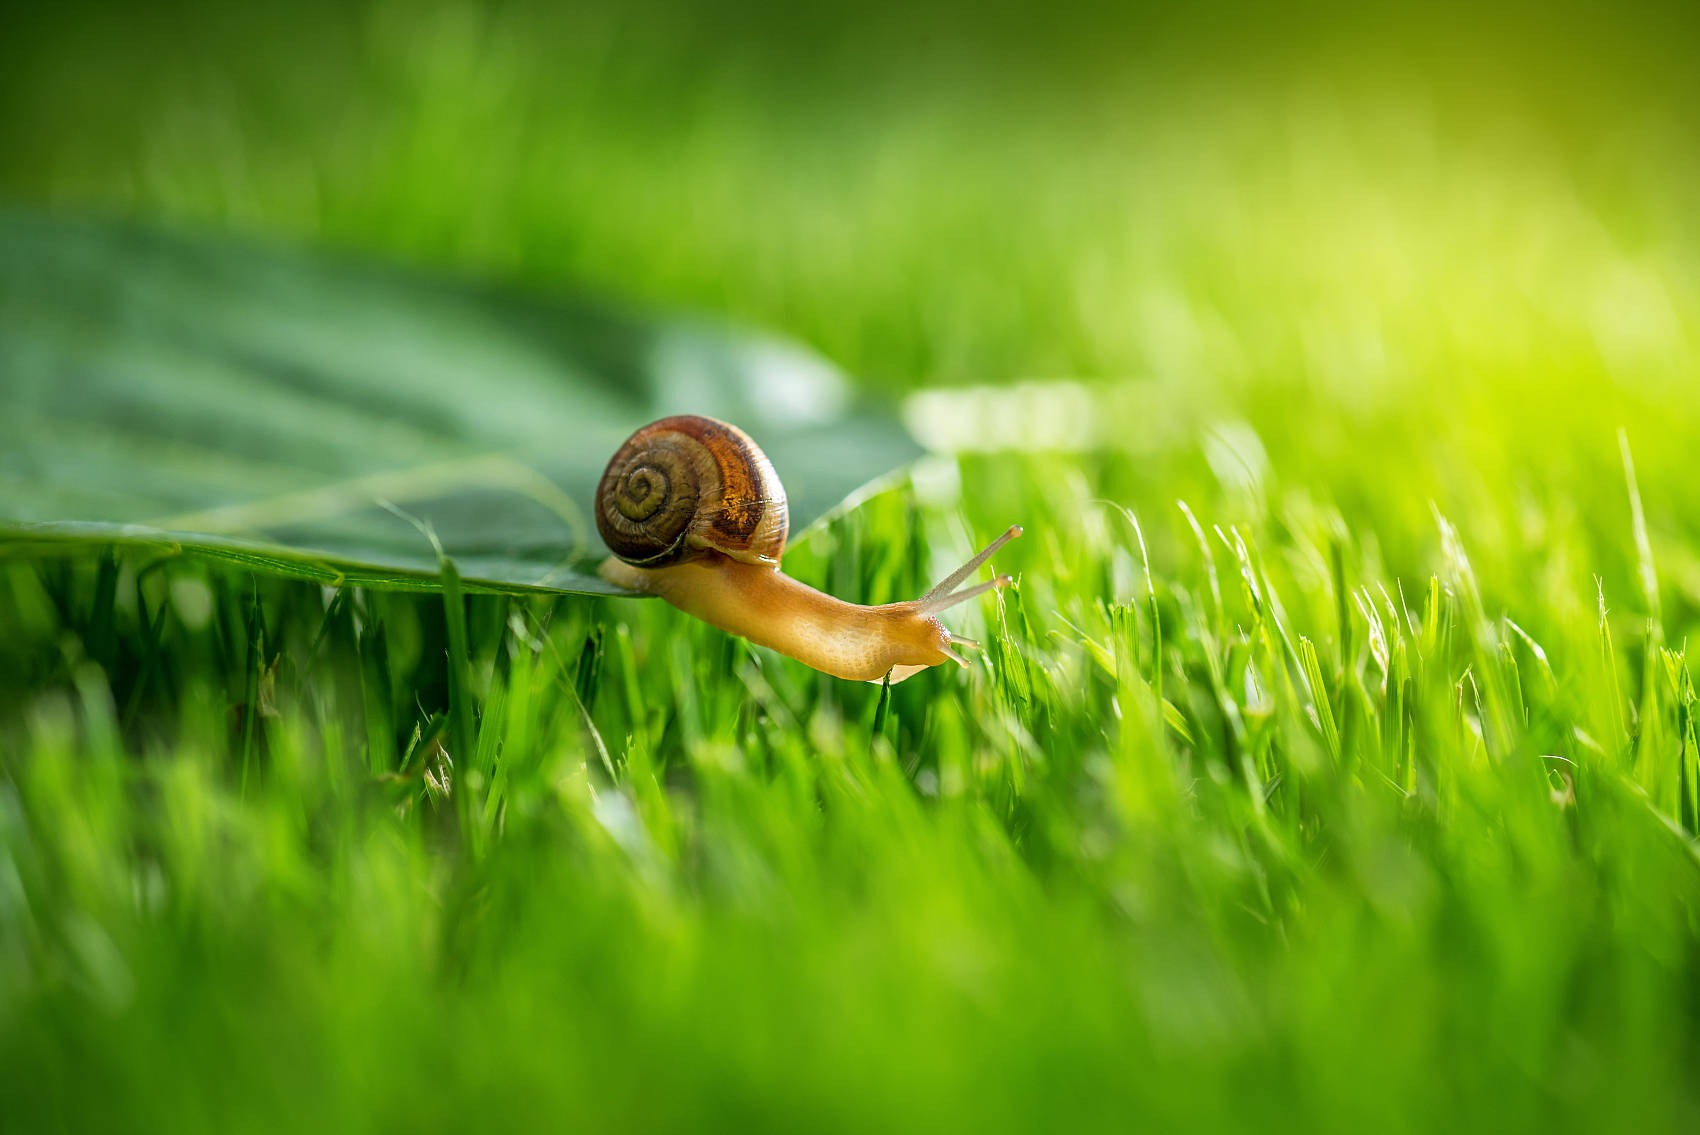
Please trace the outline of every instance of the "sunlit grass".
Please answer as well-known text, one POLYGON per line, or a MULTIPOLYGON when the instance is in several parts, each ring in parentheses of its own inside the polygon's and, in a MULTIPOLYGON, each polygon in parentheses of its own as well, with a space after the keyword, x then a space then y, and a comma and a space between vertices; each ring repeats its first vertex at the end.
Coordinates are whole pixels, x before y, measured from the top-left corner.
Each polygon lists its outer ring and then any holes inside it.
MULTIPOLYGON (((976 533, 1005 513, 1050 517, 1004 558, 1022 586, 980 615, 992 650, 970 674, 934 672, 897 687, 880 734, 872 734, 878 689, 825 679, 649 604, 473 599, 466 612, 471 748, 458 744, 440 600, 263 584, 193 565, 13 565, 3 591, 6 625, 37 629, 9 651, 12 689, 31 689, 6 777, 8 1098, 39 1101, 67 1119, 213 1126, 229 1107, 341 1124, 551 1114, 604 1122, 742 1123, 798 1109, 836 1111, 857 1124, 1021 1126, 1050 1122, 1382 1123, 1680 1121, 1692 1105, 1681 1070, 1696 890, 1694 747, 1686 663, 1644 636, 1645 597, 1629 592, 1606 624, 1593 602, 1479 578, 1433 517, 1438 578, 1396 577, 1333 510, 1298 504, 1251 516, 1184 458, 1161 458, 1168 484, 1189 494, 1203 541, 1172 502, 1144 510, 1152 585, 1131 519, 1090 494, 1106 470, 1090 461, 1003 456, 964 465, 961 503, 976 533), (69 1068, 106 1090, 72 1093, 69 1068)), ((931 505, 887 493, 796 550, 793 571, 872 600, 912 591, 966 539, 934 473, 931 505)), ((1553 529, 1554 552, 1609 537, 1574 519, 1553 529)))

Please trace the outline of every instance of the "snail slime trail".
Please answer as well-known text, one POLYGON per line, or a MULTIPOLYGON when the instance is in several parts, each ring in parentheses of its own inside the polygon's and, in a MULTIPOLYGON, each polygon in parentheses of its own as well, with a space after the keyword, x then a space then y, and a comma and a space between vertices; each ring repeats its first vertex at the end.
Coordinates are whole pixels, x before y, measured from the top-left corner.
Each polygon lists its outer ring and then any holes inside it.
POLYGON ((744 432, 729 424, 701 416, 685 415, 663 418, 636 431, 610 459, 595 494, 598 531, 614 554, 599 569, 604 580, 634 591, 656 595, 693 616, 834 676, 853 680, 897 682, 946 660, 967 666, 957 649, 979 649, 979 643, 947 631, 936 616, 953 606, 1014 581, 1007 575, 957 589, 1022 528, 1012 527, 918 600, 873 606, 844 602, 788 577, 779 569, 789 528, 786 494, 768 458, 744 432))

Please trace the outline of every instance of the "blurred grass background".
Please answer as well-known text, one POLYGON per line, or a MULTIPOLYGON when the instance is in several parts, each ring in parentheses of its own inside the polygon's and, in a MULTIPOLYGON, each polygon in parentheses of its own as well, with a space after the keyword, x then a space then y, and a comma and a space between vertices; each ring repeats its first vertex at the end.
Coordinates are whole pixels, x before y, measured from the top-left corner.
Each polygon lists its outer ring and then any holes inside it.
MULTIPOLYGON (((1401 470, 1399 493, 1461 508, 1478 470, 1491 495, 1560 448, 1616 458, 1611 430, 1682 398, 1690 383, 1696 306, 1695 147, 1683 109, 1695 93, 1686 6, 1435 6, 1370 13, 1342 3, 1294 14, 1237 3, 1097 9, 1003 3, 984 6, 676 4, 647 0, 632 5, 313 4, 231 11, 195 4, 24 9, 6 42, 0 184, 15 199, 220 225, 545 286, 583 285, 641 302, 715 313, 795 335, 891 398, 919 385, 1060 377, 1136 381, 1178 391, 1204 416, 1249 416, 1282 466, 1339 452, 1344 489, 1375 493, 1356 473, 1366 431, 1401 470)), ((1550 486, 1574 495, 1598 481, 1594 463, 1550 486)))
POLYGON ((882 388, 1013 375, 1137 375, 1175 368, 1275 372, 1298 347, 1282 340, 1307 324, 1362 336, 1372 310, 1387 338, 1526 355, 1556 330, 1588 328, 1597 302, 1573 277, 1607 257, 1633 260, 1690 301, 1692 284, 1671 268, 1693 245, 1693 158, 1683 101, 1695 94, 1686 6, 1440 5, 1370 14, 1351 4, 1308 6, 1304 15, 1225 0, 1197 6, 824 4, 799 10, 747 0, 601 5, 398 3, 256 5, 42 6, 13 13, 6 42, 3 183, 12 196, 256 230, 544 284, 585 283, 646 301, 708 309, 794 333, 882 388))
POLYGON ((967 450, 842 520, 787 560, 799 577, 877 602, 923 587, 974 534, 1022 521, 1019 594, 965 627, 998 643, 974 673, 912 679, 877 719, 875 697, 764 657, 649 604, 472 602, 465 655, 481 724, 462 793, 425 777, 454 681, 440 604, 266 582, 192 564, 10 563, 3 578, 6 773, 0 798, 0 1076, 30 1125, 475 1127, 552 1119, 648 1126, 1478 1128, 1693 1127, 1700 985, 1693 692, 1683 651, 1700 611, 1700 489, 1691 454, 1700 403, 1700 141, 1693 132, 1695 19, 1685 5, 1172 6, 644 3, 599 5, 420 3, 8 7, 0 51, 0 192, 12 204, 154 217, 746 321, 807 341, 893 403, 921 389, 1072 379, 1022 396, 912 400, 919 428, 967 450), (613 772, 581 726, 569 689, 583 697, 613 772))

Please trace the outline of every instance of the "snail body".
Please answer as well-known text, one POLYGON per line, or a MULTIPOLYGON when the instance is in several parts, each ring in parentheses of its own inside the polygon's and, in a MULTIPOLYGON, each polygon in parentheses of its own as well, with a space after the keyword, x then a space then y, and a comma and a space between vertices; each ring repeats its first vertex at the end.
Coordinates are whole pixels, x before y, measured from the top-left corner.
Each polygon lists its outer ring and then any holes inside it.
POLYGON ((630 590, 656 595, 693 616, 834 676, 855 680, 896 682, 944 661, 968 664, 952 647, 976 648, 979 644, 947 631, 936 617, 943 610, 1013 581, 1006 575, 960 590, 954 590, 1021 529, 1014 526, 919 600, 871 606, 847 603, 788 577, 778 568, 789 527, 785 493, 768 459, 742 430, 712 419, 687 415, 663 419, 637 431, 612 457, 597 490, 597 528, 615 555, 601 565, 602 578, 630 590))

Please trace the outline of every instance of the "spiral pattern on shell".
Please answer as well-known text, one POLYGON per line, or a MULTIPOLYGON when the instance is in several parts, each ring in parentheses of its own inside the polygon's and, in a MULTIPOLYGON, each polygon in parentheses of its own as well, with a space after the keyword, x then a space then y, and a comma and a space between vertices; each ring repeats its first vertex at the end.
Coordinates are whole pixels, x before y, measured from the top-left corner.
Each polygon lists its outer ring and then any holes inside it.
POLYGON ((601 536, 617 557, 639 567, 660 567, 711 549, 743 561, 776 563, 783 551, 788 531, 788 512, 785 494, 769 460, 746 434, 729 424, 701 416, 683 415, 663 419, 637 430, 611 457, 596 491, 596 521, 601 536))

